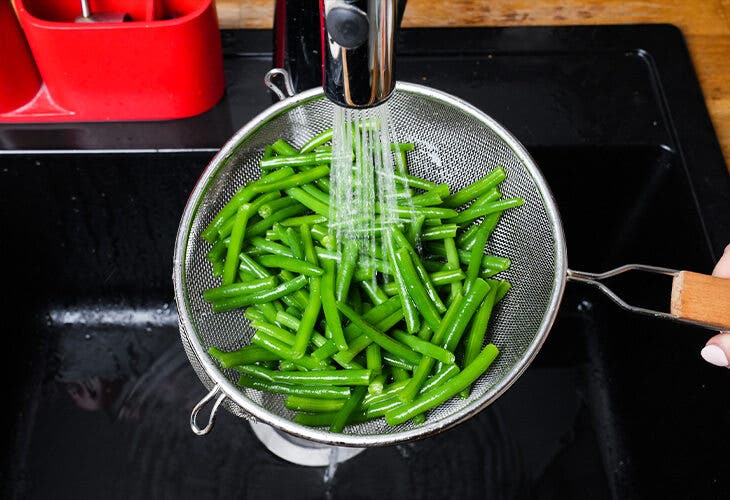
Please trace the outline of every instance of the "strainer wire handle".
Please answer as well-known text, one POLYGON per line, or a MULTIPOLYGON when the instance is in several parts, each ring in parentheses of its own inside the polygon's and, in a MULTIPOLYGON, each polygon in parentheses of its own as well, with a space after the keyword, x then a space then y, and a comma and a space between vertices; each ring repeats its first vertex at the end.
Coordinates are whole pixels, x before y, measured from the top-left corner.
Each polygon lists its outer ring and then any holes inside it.
POLYGON ((649 265, 637 264, 629 264, 601 273, 593 273, 567 269, 567 280, 587 284, 596 287, 618 305, 625 310, 643 315, 666 319, 683 324, 697 326, 716 331, 722 331, 724 328, 715 324, 680 317, 671 313, 630 305, 619 296, 601 281, 630 271, 638 271, 670 276, 675 278, 681 274, 679 270, 649 265))
POLYGON ((282 100, 295 95, 294 87, 292 79, 289 73, 285 70, 281 68, 273 68, 267 72, 264 78, 264 82, 267 87, 276 94, 279 99, 282 100), (275 76, 280 76, 283 81, 283 89, 273 81, 275 76))
POLYGON ((190 422, 191 429, 196 435, 201 436, 205 435, 210 432, 214 424, 216 415, 220 405, 226 397, 225 393, 221 392, 221 388, 219 384, 216 384, 211 390, 211 391, 196 404, 191 413, 190 422), (206 427, 200 428, 197 422, 197 417, 199 413, 207 403, 215 397, 220 392, 214 403, 207 421, 206 427))

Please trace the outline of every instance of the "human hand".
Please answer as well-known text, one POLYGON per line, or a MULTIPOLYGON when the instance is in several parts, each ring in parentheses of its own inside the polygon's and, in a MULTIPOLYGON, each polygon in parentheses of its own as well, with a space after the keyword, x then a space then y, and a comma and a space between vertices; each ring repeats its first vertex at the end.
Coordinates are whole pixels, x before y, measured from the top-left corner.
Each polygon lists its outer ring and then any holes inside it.
MULTIPOLYGON (((729 359, 730 361, 730 332, 723 332, 711 338, 701 352, 701 356, 709 363, 718 366, 730 368, 729 359)), ((730 244, 725 249, 723 255, 718 262, 713 271, 713 276, 730 279, 730 244)))

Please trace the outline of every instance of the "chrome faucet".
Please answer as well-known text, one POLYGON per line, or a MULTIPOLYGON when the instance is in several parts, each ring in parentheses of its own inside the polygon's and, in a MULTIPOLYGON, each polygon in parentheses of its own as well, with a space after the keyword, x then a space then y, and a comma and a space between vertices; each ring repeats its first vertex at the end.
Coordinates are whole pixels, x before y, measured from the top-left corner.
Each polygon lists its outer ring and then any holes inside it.
POLYGON ((395 33, 405 6, 405 1, 391 0, 327 0, 315 1, 293 0, 277 0, 275 15, 275 42, 274 65, 286 69, 291 74, 296 92, 321 84, 328 98, 340 106, 352 108, 376 106, 389 98, 395 85, 394 59, 395 33))

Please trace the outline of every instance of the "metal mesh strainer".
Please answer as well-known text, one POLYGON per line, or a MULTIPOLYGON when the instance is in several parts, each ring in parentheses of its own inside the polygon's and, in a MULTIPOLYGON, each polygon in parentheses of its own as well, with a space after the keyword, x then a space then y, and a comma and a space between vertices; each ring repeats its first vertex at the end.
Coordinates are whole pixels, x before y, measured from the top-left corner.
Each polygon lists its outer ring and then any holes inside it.
POLYGON ((259 176, 258 162, 266 146, 281 137, 298 147, 313 135, 331 126, 334 105, 324 97, 321 89, 313 89, 282 101, 256 117, 233 137, 214 158, 199 180, 187 204, 177 237, 174 267, 174 278, 182 341, 192 365, 207 388, 213 389, 201 405, 214 397, 236 415, 261 421, 299 437, 334 445, 361 446, 389 445, 431 435, 454 425, 477 412, 493 401, 514 382, 532 360, 546 337, 558 308, 566 278, 566 253, 563 232, 555 204, 541 173, 524 148, 501 126, 476 108, 450 95, 419 85, 399 83, 389 102, 397 140, 415 142, 417 147, 409 156, 409 166, 413 174, 460 189, 498 166, 503 166, 508 175, 501 187, 506 197, 521 196, 526 200, 523 207, 507 212, 490 240, 489 252, 511 258, 512 266, 504 275, 514 286, 496 310, 491 326, 491 341, 502 351, 493 366, 477 383, 469 398, 452 400, 431 412, 424 424, 416 426, 410 423, 390 428, 383 419, 347 427, 341 435, 298 425, 291 421, 293 413, 284 407, 284 397, 236 387, 237 374, 232 370, 220 370, 204 352, 213 344, 223 349, 234 349, 246 344, 253 333, 241 310, 214 315, 202 296, 204 290, 216 284, 205 256, 210 246, 198 236, 237 188, 259 176))

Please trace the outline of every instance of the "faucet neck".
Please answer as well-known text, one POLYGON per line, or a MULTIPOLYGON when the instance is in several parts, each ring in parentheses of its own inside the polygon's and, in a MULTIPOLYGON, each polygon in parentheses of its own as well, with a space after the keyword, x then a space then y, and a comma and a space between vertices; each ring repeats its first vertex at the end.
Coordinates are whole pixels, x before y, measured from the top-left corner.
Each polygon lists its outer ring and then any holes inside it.
POLYGON ((291 74, 296 92, 320 85, 324 87, 326 95, 334 102, 345 107, 370 107, 386 101, 395 86, 394 63, 395 32, 407 3, 402 0, 277 0, 275 9, 274 32, 274 66, 286 69, 291 74))

